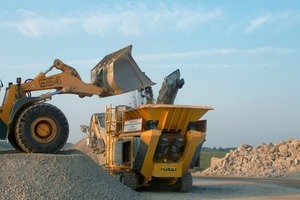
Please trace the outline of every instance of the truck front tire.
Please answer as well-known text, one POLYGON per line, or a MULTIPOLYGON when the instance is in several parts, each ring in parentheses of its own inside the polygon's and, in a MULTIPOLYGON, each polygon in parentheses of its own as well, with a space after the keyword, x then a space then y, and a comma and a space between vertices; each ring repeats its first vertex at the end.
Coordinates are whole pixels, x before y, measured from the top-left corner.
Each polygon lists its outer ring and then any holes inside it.
POLYGON ((178 179, 176 184, 177 188, 180 192, 188 192, 192 186, 192 176, 190 172, 187 172, 185 175, 178 179))

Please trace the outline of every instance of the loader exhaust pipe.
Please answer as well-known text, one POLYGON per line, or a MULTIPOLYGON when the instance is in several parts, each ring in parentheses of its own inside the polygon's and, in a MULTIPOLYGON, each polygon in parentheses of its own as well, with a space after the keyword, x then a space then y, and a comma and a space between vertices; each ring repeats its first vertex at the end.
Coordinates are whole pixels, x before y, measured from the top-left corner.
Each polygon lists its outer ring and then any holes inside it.
POLYGON ((119 94, 154 85, 154 84, 141 70, 133 58, 131 54, 132 48, 132 44, 115 52, 107 55, 91 70, 91 83, 96 86, 104 88, 105 92, 101 95, 102 97, 114 95, 119 94))

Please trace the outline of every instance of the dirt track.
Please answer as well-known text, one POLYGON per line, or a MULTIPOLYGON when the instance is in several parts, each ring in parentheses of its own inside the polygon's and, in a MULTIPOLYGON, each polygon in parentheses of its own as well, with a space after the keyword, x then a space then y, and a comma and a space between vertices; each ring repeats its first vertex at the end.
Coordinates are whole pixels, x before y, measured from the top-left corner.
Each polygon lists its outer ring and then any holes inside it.
POLYGON ((249 200, 264 199, 277 199, 300 200, 300 179, 277 179, 255 178, 231 177, 195 177, 194 175, 193 179, 194 185, 189 193, 179 193, 169 188, 164 188, 146 189, 139 192, 141 195, 147 199, 162 199, 160 200, 169 199, 175 200, 190 199, 245 199, 249 200))

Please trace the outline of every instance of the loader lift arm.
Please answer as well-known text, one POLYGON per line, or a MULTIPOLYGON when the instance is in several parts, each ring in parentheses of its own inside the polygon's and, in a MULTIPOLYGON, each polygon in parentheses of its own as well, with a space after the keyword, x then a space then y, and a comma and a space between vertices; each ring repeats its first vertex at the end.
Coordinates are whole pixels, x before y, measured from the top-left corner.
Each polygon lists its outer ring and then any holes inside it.
POLYGON ((99 87, 92 84, 88 84, 82 81, 80 76, 78 72, 74 68, 67 65, 60 60, 56 59, 51 67, 44 72, 40 72, 35 78, 27 82, 22 85, 22 89, 23 93, 35 91, 55 89, 57 92, 48 93, 40 96, 41 100, 49 98, 54 95, 57 94, 69 93, 70 94, 76 94, 80 97, 90 96, 97 95, 100 97, 104 92, 104 88, 99 87), (54 68, 63 71, 59 74, 57 74, 50 76, 45 75, 53 69, 54 68))

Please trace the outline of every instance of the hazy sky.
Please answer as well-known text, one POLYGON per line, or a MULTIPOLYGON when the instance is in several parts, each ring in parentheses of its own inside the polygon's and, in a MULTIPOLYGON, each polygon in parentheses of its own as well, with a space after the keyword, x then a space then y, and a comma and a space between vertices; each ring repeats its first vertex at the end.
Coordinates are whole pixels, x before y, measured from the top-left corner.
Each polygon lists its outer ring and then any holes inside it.
MULTIPOLYGON (((85 82, 90 82, 90 71, 105 55, 131 44, 133 45, 133 56, 142 70, 157 84, 153 87, 156 98, 164 77, 176 69, 180 69, 185 84, 178 94, 175 104, 194 105, 205 105, 214 107, 214 111, 210 111, 204 117, 208 122, 207 140, 204 146, 213 147, 234 147, 245 143, 255 146, 261 143, 277 142, 291 138, 300 138, 300 1, 255 1, 154 1, 78 1, 74 0, 64 1, 53 0, 49 1, 22 1, 0 1, 0 77, 6 87, 9 82, 14 82, 19 75, 23 80, 31 78, 52 65, 54 59, 58 58, 77 69, 85 82)), ((60 108, 65 114, 69 121, 71 131, 69 141, 74 143, 85 136, 80 130, 80 124, 88 124, 92 113, 103 111, 106 105, 127 104, 131 102, 131 94, 126 94, 102 99, 96 96, 82 99, 73 95, 57 95, 49 102, 60 108)), ((5 91, 3 88, 0 95, 2 100, 5 91)))

